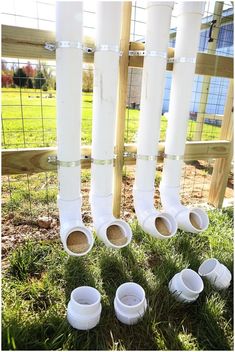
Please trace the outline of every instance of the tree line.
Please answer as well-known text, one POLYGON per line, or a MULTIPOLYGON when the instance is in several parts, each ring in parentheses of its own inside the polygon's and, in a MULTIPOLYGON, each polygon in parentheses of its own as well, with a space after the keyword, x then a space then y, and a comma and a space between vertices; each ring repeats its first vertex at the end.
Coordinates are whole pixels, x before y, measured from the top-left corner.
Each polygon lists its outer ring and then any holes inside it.
MULTIPOLYGON (((41 89, 45 91, 52 89, 56 90, 56 79, 52 68, 44 63, 39 64, 34 68, 29 61, 25 66, 21 67, 16 67, 12 66, 9 70, 6 60, 2 60, 2 87, 10 87, 14 88, 16 87, 41 89)), ((82 86, 84 92, 93 92, 93 69, 91 65, 86 65, 83 71, 83 88, 82 86)))

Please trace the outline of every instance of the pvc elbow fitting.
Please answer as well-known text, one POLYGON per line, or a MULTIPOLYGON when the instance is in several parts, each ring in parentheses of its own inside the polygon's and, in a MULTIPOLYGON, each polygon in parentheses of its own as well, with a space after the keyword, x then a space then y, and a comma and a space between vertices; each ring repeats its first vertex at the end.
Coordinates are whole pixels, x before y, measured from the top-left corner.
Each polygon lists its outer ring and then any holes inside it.
POLYGON ((69 201, 62 200, 58 197, 58 203, 60 218, 60 233, 61 241, 65 250, 69 255, 74 256, 82 256, 87 254, 92 248, 94 243, 94 239, 91 231, 87 228, 84 225, 81 218, 81 198, 75 200, 69 201))
POLYGON ((142 318, 145 313, 147 306, 147 302, 145 296, 145 292, 141 286, 137 284, 132 282, 127 282, 129 283, 125 283, 118 287, 114 301, 114 307, 116 316, 118 320, 124 324, 133 325, 137 323, 142 318))
POLYGON ((221 264, 218 260, 214 258, 210 258, 210 259, 205 260, 200 266, 198 270, 199 275, 208 280, 215 288, 219 290, 228 288, 230 284, 232 277, 231 273, 225 265, 221 264))
POLYGON ((106 246, 114 249, 118 249, 122 248, 126 246, 131 242, 132 236, 132 231, 128 223, 120 219, 117 219, 113 216, 111 211, 112 207, 112 195, 106 196, 107 197, 93 195, 91 198, 91 206, 94 225, 98 237, 104 242, 106 246))
POLYGON ((167 187, 166 185, 160 184, 160 192, 161 200, 164 210, 173 215, 177 223, 179 228, 184 231, 194 233, 199 233, 207 229, 209 224, 209 220, 208 216, 206 212, 199 208, 188 208, 182 205, 180 201, 179 191, 179 187, 167 187))
POLYGON ((101 303, 101 297, 99 292, 95 288, 88 286, 82 286, 73 290, 71 294, 70 300, 68 304, 67 311, 67 318, 70 325, 74 328, 80 330, 88 330, 93 328, 99 323, 102 309, 101 303))
POLYGON ((149 192, 143 191, 135 190, 133 191, 134 201, 134 205, 138 221, 144 231, 149 234, 159 239, 167 239, 172 237, 176 234, 177 230, 177 224, 174 218, 171 214, 164 212, 160 212, 155 209, 153 203, 154 191, 149 192))
POLYGON ((177 301, 185 303, 189 303, 193 302, 198 298, 200 293, 203 291, 204 285, 202 280, 200 276, 194 271, 190 269, 184 269, 179 273, 178 273, 173 277, 169 283, 169 287, 168 285, 170 291, 176 299, 177 301))

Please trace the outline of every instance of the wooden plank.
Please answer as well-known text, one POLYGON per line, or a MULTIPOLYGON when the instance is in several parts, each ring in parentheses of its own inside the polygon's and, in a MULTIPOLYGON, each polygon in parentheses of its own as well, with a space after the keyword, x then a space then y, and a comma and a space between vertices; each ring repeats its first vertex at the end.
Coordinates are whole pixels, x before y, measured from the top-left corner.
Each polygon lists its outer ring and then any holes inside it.
POLYGON ((124 52, 120 59, 119 66, 119 76, 118 99, 117 112, 116 135, 116 144, 115 148, 116 156, 114 171, 114 185, 113 208, 113 212, 115 217, 120 217, 122 185, 123 160, 124 146, 124 134, 125 128, 126 108, 126 104, 128 84, 128 72, 129 52, 130 30, 131 21, 132 1, 122 2, 122 20, 121 31, 120 50, 124 52))
MULTIPOLYGON (((55 32, 45 30, 41 30, 28 28, 2 25, 2 56, 5 57, 33 59, 51 60, 55 60, 55 51, 50 51, 44 48, 44 44, 48 42, 52 43, 55 42, 55 32)), ((83 58, 84 62, 89 63, 93 63, 94 59, 94 54, 88 54, 84 53, 83 58)), ((89 47, 94 47, 94 42, 90 37, 85 37, 84 40, 85 45, 89 47)))
MULTIPOLYGON (((55 34, 54 32, 42 30, 2 25, 2 56, 5 57, 15 58, 32 59, 55 60, 55 52, 51 52, 45 49, 44 46, 45 42, 55 42, 55 34)), ((195 73, 201 75, 205 75, 222 77, 233 78, 233 58, 213 55, 205 53, 198 53, 197 56, 196 69, 195 73)), ((128 63, 130 67, 143 68, 143 57, 132 57, 129 57, 128 63)), ((144 43, 130 43, 130 50, 144 50, 144 43)), ((84 62, 89 63, 93 63, 94 59, 94 54, 84 54, 83 57, 84 62)), ((93 39, 85 37, 84 41, 86 46, 94 46, 93 39)), ((168 48, 168 58, 174 57, 174 48, 168 48)), ((167 70, 172 71, 173 69, 173 64, 167 63, 167 70)))
MULTIPOLYGON (((223 56, 219 56, 205 53, 197 53, 196 63, 195 74, 212 76, 221 77, 233 78, 233 58, 223 56)), ((143 68, 143 57, 137 56, 131 56, 129 60, 129 67, 143 68)), ((144 50, 144 43, 130 43, 130 50, 144 50)), ((174 57, 174 49, 169 47, 168 52, 168 58, 174 57)), ((167 63, 167 70, 172 71, 173 69, 173 64, 167 63)))
POLYGON ((220 137, 229 141, 230 143, 230 148, 227 157, 216 160, 213 170, 212 176, 209 193, 208 202, 218 208, 222 208, 225 193, 227 185, 229 175, 231 168, 231 163, 233 156, 233 107, 234 87, 234 83, 232 79, 229 86, 229 90, 226 103, 224 116, 221 129, 221 133, 220 137))
MULTIPOLYGON (((38 148, 34 149, 28 149, 6 150, 2 150, 2 175, 29 174, 52 171, 56 170, 56 165, 48 163, 48 157, 52 155, 56 155, 56 148, 38 148)), ((231 146, 231 142, 222 140, 218 141, 192 142, 186 142, 185 155, 185 161, 190 160, 201 160, 211 158, 227 158, 230 154, 231 146)), ((125 144, 124 147, 125 151, 131 155, 124 158, 124 165, 135 165, 136 161, 134 155, 136 154, 137 148, 135 144, 125 144)), ((82 146, 81 151, 82 158, 81 165, 82 168, 90 168, 91 162, 90 158, 91 156, 91 146, 82 146)), ((163 158, 165 143, 159 143, 158 149, 160 156, 157 162, 162 162, 163 158)))

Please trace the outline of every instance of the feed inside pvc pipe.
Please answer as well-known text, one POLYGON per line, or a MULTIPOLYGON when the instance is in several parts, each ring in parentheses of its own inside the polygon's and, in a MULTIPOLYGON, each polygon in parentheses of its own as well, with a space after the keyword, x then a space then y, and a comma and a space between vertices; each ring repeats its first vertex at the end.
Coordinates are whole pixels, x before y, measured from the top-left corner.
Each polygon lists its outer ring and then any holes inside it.
POLYGON ((201 290, 202 289, 202 285, 201 278, 195 273, 191 270, 190 271, 186 270, 183 272, 182 273, 182 280, 185 286, 192 291, 197 292, 201 290))
POLYGON ((194 212, 190 212, 189 216, 191 224, 197 229, 200 230, 202 229, 200 222, 201 222, 200 219, 200 217, 196 214, 194 212))
POLYGON ((161 235, 166 236, 170 236, 171 234, 170 230, 169 229, 169 225, 166 219, 163 218, 159 216, 159 217, 156 218, 155 222, 155 226, 157 230, 161 235))
POLYGON ((123 245, 127 243, 128 239, 125 235, 123 230, 120 226, 116 225, 110 225, 107 229, 107 237, 110 242, 116 246, 120 246, 123 245))
POLYGON ((80 231, 77 230, 70 233, 67 238, 67 246, 70 251, 74 253, 82 253, 86 252, 89 248, 90 247, 87 236, 81 231, 80 231))

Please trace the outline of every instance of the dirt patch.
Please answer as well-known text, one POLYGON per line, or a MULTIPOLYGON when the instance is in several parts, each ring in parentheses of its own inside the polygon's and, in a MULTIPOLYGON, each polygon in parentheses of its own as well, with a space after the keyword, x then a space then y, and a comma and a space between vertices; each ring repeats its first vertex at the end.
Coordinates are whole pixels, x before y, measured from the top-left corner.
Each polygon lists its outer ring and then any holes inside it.
MULTIPOLYGON (((49 215, 45 215, 48 211, 47 206, 36 208, 35 215, 32 221, 32 217, 27 220, 22 216, 20 216, 21 206, 13 212, 8 212, 2 214, 2 258, 5 258, 9 252, 19 244, 31 239, 40 240, 59 240, 59 224, 58 211, 53 203, 53 210, 49 215)), ((199 161, 195 162, 187 162, 182 174, 181 191, 181 198, 184 205, 193 204, 206 203, 208 198, 208 194, 210 186, 212 170, 212 165, 205 161, 199 161)), ((125 220, 130 222, 135 219, 135 215, 132 192, 133 188, 135 167, 128 167, 126 175, 123 177, 122 210, 121 217, 125 220)), ((89 202, 89 182, 82 183, 83 205, 83 211, 82 216, 84 223, 88 226, 92 227, 92 220, 89 202)), ((162 169, 162 163, 157 168, 156 179, 155 184, 156 190, 154 199, 156 208, 161 208, 159 189, 158 190, 162 169)), ((233 199, 233 175, 231 174, 229 178, 225 194, 225 198, 229 199, 233 199)), ((7 192, 3 190, 2 197, 7 197, 7 192)))

